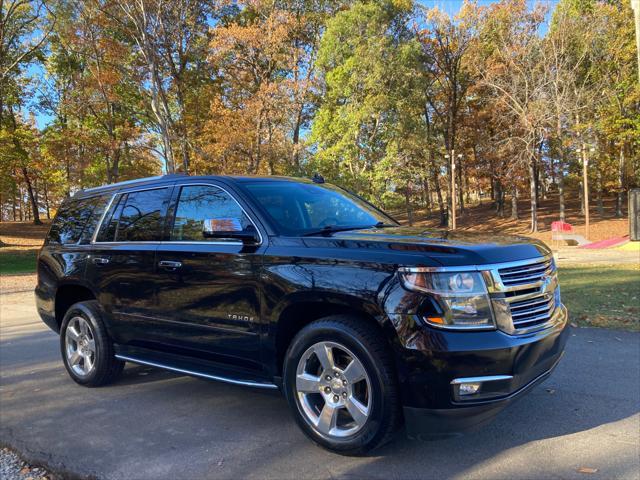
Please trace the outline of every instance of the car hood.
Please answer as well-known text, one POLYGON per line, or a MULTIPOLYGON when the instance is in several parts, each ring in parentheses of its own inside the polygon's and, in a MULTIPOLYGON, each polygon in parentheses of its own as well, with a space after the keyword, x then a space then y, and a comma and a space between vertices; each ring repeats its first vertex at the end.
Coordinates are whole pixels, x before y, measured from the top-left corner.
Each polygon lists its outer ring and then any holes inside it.
POLYGON ((376 244, 380 248, 389 249, 399 253, 403 251, 410 252, 415 264, 415 254, 423 253, 431 259, 445 266, 479 265, 515 261, 534 258, 551 254, 551 250, 541 241, 527 237, 506 235, 500 232, 488 233, 426 229, 418 227, 390 227, 386 228, 375 228, 335 233, 330 236, 335 240, 346 242, 352 241, 361 244, 371 242, 376 244))

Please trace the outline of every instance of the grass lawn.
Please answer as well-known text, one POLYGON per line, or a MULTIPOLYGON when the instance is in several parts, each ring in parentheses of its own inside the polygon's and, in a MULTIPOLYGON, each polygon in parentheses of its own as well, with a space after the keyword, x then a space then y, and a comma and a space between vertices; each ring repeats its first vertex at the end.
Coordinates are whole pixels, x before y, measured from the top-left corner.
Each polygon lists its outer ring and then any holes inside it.
POLYGON ((635 331, 640 331, 640 265, 574 265, 559 268, 559 277, 563 302, 569 310, 571 322, 583 326, 619 328, 635 331))
POLYGON ((29 247, 4 247, 0 249, 0 275, 8 275, 24 273, 34 273, 36 269, 36 259, 39 248, 29 247))

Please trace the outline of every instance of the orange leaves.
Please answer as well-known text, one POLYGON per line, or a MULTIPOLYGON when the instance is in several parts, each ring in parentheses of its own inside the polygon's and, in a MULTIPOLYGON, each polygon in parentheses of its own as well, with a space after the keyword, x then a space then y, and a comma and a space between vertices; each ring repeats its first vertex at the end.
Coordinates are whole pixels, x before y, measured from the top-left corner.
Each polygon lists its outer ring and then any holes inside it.
POLYGON ((278 173, 284 169, 283 163, 293 155, 292 132, 295 121, 296 109, 300 109, 301 98, 310 86, 308 81, 294 79, 299 72, 299 62, 305 55, 303 48, 295 39, 298 32, 300 19, 295 17, 292 12, 279 9, 270 2, 259 0, 246 1, 242 17, 231 23, 217 26, 212 30, 208 58, 221 80, 222 86, 219 94, 211 103, 210 118, 205 125, 203 136, 205 140, 203 148, 215 165, 208 167, 228 173, 278 173))

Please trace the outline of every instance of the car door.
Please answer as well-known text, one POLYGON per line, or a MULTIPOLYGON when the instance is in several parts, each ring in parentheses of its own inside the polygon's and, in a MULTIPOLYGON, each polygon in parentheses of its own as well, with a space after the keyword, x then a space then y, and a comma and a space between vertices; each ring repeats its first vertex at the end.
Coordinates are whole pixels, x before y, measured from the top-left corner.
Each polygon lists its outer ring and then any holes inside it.
POLYGON ((157 312, 156 284, 158 276, 155 260, 156 251, 162 238, 172 187, 167 186, 120 192, 112 197, 110 206, 106 211, 99 229, 94 236, 90 255, 87 264, 86 277, 98 293, 100 301, 110 320, 110 331, 117 343, 145 345, 147 326, 152 324, 157 312))
POLYGON ((172 203, 173 216, 168 226, 168 240, 159 246, 156 260, 163 278, 158 285, 158 309, 166 328, 165 347, 170 350, 180 349, 181 353, 235 366, 258 370, 262 368, 260 357, 260 272, 265 245, 260 234, 260 241, 250 245, 234 239, 207 238, 204 234, 205 225, 215 222, 232 223, 244 228, 259 228, 233 196, 221 186, 212 184, 184 184, 176 186, 172 203))

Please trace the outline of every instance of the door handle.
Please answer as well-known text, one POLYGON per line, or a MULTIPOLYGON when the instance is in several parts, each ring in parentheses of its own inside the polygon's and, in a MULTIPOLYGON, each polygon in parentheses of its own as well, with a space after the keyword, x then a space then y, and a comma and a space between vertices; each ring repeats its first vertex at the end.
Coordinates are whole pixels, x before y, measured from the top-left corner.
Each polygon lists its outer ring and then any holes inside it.
POLYGON ((182 267, 182 263, 178 261, 169 261, 163 260, 158 263, 159 267, 163 268, 167 270, 176 270, 182 267))
POLYGON ((110 258, 106 257, 93 257, 92 260, 93 263, 97 265, 105 265, 109 263, 110 262, 110 258))

